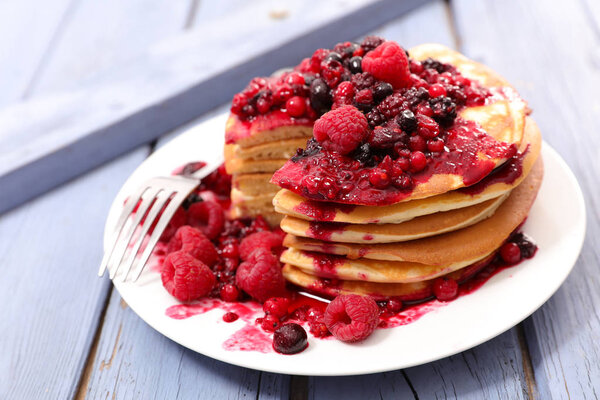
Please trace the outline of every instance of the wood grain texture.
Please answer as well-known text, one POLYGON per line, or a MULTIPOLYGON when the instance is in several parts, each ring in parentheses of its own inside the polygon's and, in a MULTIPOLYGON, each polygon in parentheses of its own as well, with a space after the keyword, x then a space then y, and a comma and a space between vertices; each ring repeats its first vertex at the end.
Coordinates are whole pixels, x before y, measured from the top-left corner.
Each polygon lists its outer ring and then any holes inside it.
POLYGON ((95 272, 102 255, 101 245, 105 218, 110 204, 124 180, 145 157, 147 153, 144 149, 132 153, 3 216, 0 220, 0 255, 2 274, 0 281, 0 380, 0 399, 65 399, 73 396, 89 350, 109 288, 108 281, 97 279, 95 272))
POLYGON ((72 12, 77 0, 50 0, 41 2, 34 0, 9 0, 0 2, 0 72, 0 108, 25 97, 31 84, 52 48, 61 32, 61 27, 69 21, 72 16, 72 12))
POLYGON ((552 2, 551 6, 545 1, 518 2, 470 1, 457 0, 453 2, 458 28, 467 55, 475 56, 505 75, 515 85, 534 110, 533 114, 545 138, 565 159, 575 173, 584 192, 588 212, 587 237, 580 257, 571 275, 555 295, 538 311, 524 323, 526 337, 531 353, 533 367, 541 398, 570 399, 597 398, 600 393, 600 344, 598 340, 600 329, 600 279, 597 272, 600 256, 598 237, 600 233, 600 202, 597 195, 600 177, 598 121, 600 117, 600 104, 597 99, 597 90, 600 86, 600 62, 597 6, 590 6, 591 2, 552 2))
POLYGON ((315 48, 363 33, 425 1, 361 0, 321 3, 317 10, 312 4, 297 0, 286 2, 286 9, 290 16, 282 30, 281 20, 272 17, 270 0, 259 0, 231 9, 224 17, 204 24, 192 33, 153 47, 135 62, 113 70, 98 78, 85 87, 69 92, 45 96, 10 107, 0 112, 0 187, 22 184, 18 192, 4 193, 0 198, 0 212, 13 206, 137 146, 146 143, 194 118, 218 104, 228 101, 234 93, 253 76, 269 73, 279 67, 298 63, 300 54, 307 54, 315 48), (38 176, 43 176, 45 185, 33 184, 38 176))
MULTIPOLYGON (((257 398, 260 372, 226 364, 198 354, 173 342, 148 326, 123 303, 118 292, 114 291, 111 296, 101 333, 90 379, 84 391, 87 399, 128 399, 132 398, 185 399, 257 398)), ((264 398, 277 398, 277 391, 284 389, 267 378, 264 387, 272 395, 264 398)))

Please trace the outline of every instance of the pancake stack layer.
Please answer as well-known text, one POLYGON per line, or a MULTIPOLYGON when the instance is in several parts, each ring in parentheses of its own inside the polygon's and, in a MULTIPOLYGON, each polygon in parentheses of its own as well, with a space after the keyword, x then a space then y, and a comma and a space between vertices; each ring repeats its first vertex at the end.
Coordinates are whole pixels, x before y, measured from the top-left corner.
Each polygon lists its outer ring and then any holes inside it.
POLYGON ((312 122, 307 119, 296 121, 297 124, 278 126, 274 123, 266 129, 259 118, 250 123, 241 121, 237 116, 232 114, 227 123, 226 131, 225 162, 227 173, 232 175, 231 208, 232 218, 263 216, 273 226, 278 225, 281 219, 280 215, 273 211, 272 200, 279 188, 269 182, 273 173, 279 168, 300 148, 304 147, 308 138, 312 135, 312 122))
MULTIPOLYGON (((365 202, 360 192, 352 202, 340 196, 326 199, 323 193, 308 193, 302 175, 310 173, 307 166, 314 154, 307 155, 307 162, 290 160, 273 176, 272 182, 282 187, 273 200, 274 209, 283 216, 281 227, 287 234, 284 244, 287 248, 281 258, 285 278, 296 285, 321 295, 332 296, 342 293, 360 293, 383 299, 393 297, 403 300, 420 300, 431 296, 433 283, 437 278, 448 277, 460 282, 466 280, 492 260, 498 250, 527 217, 542 182, 541 135, 525 104, 507 82, 488 69, 442 46, 424 45, 410 50, 411 59, 424 60, 430 57, 452 65, 462 74, 492 92, 493 96, 483 105, 461 108, 458 116, 464 125, 475 123, 484 134, 465 142, 465 148, 478 141, 487 140, 505 149, 510 145, 519 150, 508 157, 499 152, 496 156, 477 154, 492 166, 472 183, 470 170, 451 171, 434 163, 429 176, 420 180, 416 178, 413 189, 397 194, 382 193, 373 203, 365 202)), ((234 181, 240 182, 241 172, 235 172, 234 181)), ((266 178, 269 171, 260 171, 266 178)))

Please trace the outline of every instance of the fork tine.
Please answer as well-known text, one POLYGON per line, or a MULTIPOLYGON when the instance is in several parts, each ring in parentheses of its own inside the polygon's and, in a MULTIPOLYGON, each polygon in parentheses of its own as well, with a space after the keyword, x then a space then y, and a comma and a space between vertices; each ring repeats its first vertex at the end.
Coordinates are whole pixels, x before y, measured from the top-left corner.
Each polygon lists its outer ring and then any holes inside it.
POLYGON ((138 188, 137 192, 128 199, 122 211, 114 228, 114 231, 111 236, 110 243, 110 247, 107 248, 103 255, 98 275, 102 276, 108 266, 108 263, 115 249, 119 236, 125 225, 125 223, 135 207, 139 202, 143 195, 148 189, 147 185, 138 188))
POLYGON ((173 189, 169 190, 163 190, 158 193, 155 201, 147 215, 142 227, 140 234, 135 243, 126 262, 124 264, 124 271, 122 281, 125 282, 131 270, 136 258, 136 256, 144 240, 147 233, 154 222, 159 212, 165 205, 173 193, 173 189))
POLYGON ((194 188, 195 186, 190 188, 187 190, 177 192, 163 212, 157 224, 141 257, 137 263, 137 270, 134 276, 133 282, 137 281, 141 274, 155 246, 175 212, 184 200, 194 188))
POLYGON ((161 189, 159 188, 150 187, 145 194, 146 194, 136 212, 132 222, 124 233, 123 239, 118 241, 117 247, 118 251, 114 252, 109 260, 108 265, 109 274, 110 280, 114 278, 121 265, 124 256, 127 251, 130 242, 134 234, 142 219, 145 215, 154 201, 157 193, 161 189))

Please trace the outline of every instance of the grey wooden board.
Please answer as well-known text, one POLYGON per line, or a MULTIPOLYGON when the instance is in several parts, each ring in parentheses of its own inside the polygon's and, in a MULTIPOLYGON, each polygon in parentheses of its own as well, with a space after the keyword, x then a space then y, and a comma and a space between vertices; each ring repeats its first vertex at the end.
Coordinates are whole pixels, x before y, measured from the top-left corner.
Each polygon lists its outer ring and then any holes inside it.
POLYGON ((0 220, 0 267, 2 274, 0 281, 0 392, 1 399, 66 399, 74 394, 94 336, 109 288, 109 282, 97 278, 96 273, 102 254, 101 247, 104 221, 112 200, 124 180, 146 156, 147 150, 141 149, 49 193, 43 197, 3 215, 0 220))
POLYGON ((25 97, 33 80, 60 33, 61 26, 69 19, 71 8, 73 2, 69 0, 49 0, 45 1, 31 0, 9 0, 0 2, 0 59, 0 108, 25 97))
POLYGON ((155 46, 136 61, 94 79, 88 85, 69 92, 39 97, 7 108, 0 112, 0 186, 19 188, 13 191, 0 193, 0 213, 114 157, 151 140, 189 121, 218 104, 229 100, 234 93, 253 76, 269 73, 279 67, 297 63, 299 54, 307 54, 319 45, 329 45, 343 39, 364 33, 425 1, 361 0, 320 3, 318 9, 311 3, 298 0, 286 2, 287 17, 284 30, 279 18, 273 18, 273 2, 266 0, 259 0, 231 9, 226 16, 205 24, 188 35, 155 46))
POLYGON ((574 171, 584 191, 588 213, 587 236, 582 253, 573 271, 565 283, 551 299, 524 324, 537 383, 541 398, 570 399, 598 398, 600 391, 600 280, 598 272, 600 257, 600 222, 598 193, 600 170, 598 155, 600 144, 599 126, 600 110, 597 93, 600 88, 598 6, 591 1, 555 2, 539 1, 498 3, 490 0, 481 2, 459 0, 453 3, 459 32, 466 53, 476 57, 496 69, 514 83, 533 109, 533 116, 540 126, 544 138, 563 156, 574 171))

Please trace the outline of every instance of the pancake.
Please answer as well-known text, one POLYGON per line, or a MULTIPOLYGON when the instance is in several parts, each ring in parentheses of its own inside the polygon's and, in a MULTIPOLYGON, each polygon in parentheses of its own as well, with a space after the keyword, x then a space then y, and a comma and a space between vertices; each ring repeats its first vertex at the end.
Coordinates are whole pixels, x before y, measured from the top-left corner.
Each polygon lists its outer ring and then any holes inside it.
POLYGON ((248 195, 256 195, 270 193, 272 198, 280 189, 275 185, 269 183, 270 178, 273 174, 269 173, 255 173, 253 174, 236 174, 232 176, 232 187, 238 189, 248 195))
POLYGON ((373 259, 406 261, 432 265, 447 265, 467 260, 478 259, 490 253, 501 246, 506 239, 526 218, 539 190, 543 175, 543 162, 539 157, 534 166, 523 182, 511 192, 509 196, 498 208, 492 216, 478 223, 463 229, 431 237, 404 242, 381 244, 375 244, 329 243, 313 239, 296 237, 288 234, 284 241, 284 246, 309 251, 313 251, 346 256, 350 258, 368 258, 373 259))
POLYGON ((282 166, 288 159, 278 159, 250 160, 235 158, 225 158, 225 165, 227 173, 231 175, 235 174, 250 173, 272 173, 282 166))
POLYGON ((471 206, 459 209, 422 216, 399 224, 349 224, 308 221, 288 216, 282 220, 281 227, 284 232, 297 236, 323 240, 329 242, 360 243, 384 243, 408 241, 440 234, 464 228, 491 216, 508 195, 508 193, 495 199, 471 206))
POLYGON ((272 211, 273 211, 272 205, 272 201, 273 195, 268 193, 254 196, 245 194, 245 193, 235 188, 232 188, 231 193, 231 201, 233 205, 244 204, 249 207, 265 207, 272 211))
MULTIPOLYGON (((376 300, 381 300, 393 297, 403 301, 414 301, 427 299, 433 296, 432 287, 432 280, 409 283, 380 283, 360 281, 344 281, 319 278, 291 265, 285 264, 282 270, 284 276, 288 281, 313 293, 332 298, 340 294, 348 294, 353 293, 372 296, 376 300)), ((454 279, 460 283, 468 279, 491 262, 493 255, 472 265, 446 275, 445 276, 454 279)))
POLYGON ((339 222, 356 224, 387 223, 397 224, 420 216, 472 206, 501 196, 520 184, 525 178, 539 156, 541 149, 541 135, 536 124, 530 117, 526 121, 524 140, 519 150, 525 153, 521 162, 515 161, 514 165, 506 165, 508 173, 516 173, 520 167, 521 172, 512 182, 499 180, 493 173, 477 184, 467 189, 453 191, 424 199, 384 206, 356 206, 330 203, 308 200, 288 190, 283 189, 275 196, 273 203, 276 211, 288 215, 301 219, 339 222))
MULTIPOLYGON (((454 65, 461 72, 465 70, 484 87, 492 93, 484 105, 464 108, 459 112, 459 118, 449 131, 454 132, 446 136, 446 147, 461 150, 443 153, 440 160, 412 177, 415 183, 413 188, 409 193, 399 190, 368 188, 352 195, 336 193, 336 198, 330 200, 339 203, 362 205, 387 205, 435 196, 475 183, 482 179, 494 169, 507 161, 514 153, 514 149, 520 145, 523 137, 526 116, 529 111, 527 105, 507 82, 490 69, 463 56, 441 45, 423 45, 408 51, 415 52, 419 59, 436 56, 454 65)), ((273 175, 272 182, 303 196, 315 200, 323 200, 321 193, 309 194, 302 183, 307 175, 328 175, 332 173, 323 166, 312 166, 310 170, 306 168, 321 156, 317 153, 309 155, 300 160, 290 160, 273 175)), ((347 157, 339 156, 335 163, 346 169, 350 168, 353 160, 347 157)))
POLYGON ((234 157, 244 159, 287 159, 293 156, 298 148, 303 148, 306 144, 307 138, 303 137, 301 138, 294 138, 290 139, 273 141, 250 147, 242 147, 237 144, 231 144, 225 145, 225 156, 233 158, 234 157))
POLYGON ((294 138, 308 138, 312 137, 312 126, 314 121, 308 118, 289 118, 286 114, 279 112, 272 112, 268 114, 258 116, 252 121, 242 121, 236 114, 231 114, 226 123, 225 136, 226 144, 236 144, 243 148, 255 146, 267 143, 288 140, 294 138))
POLYGON ((473 259, 464 260, 448 265, 427 265, 413 262, 376 260, 362 258, 353 260, 340 256, 324 255, 320 253, 307 252, 288 247, 281 255, 281 262, 294 266, 312 275, 325 278, 333 278, 343 280, 353 280, 386 283, 410 283, 433 279, 465 267, 486 258, 489 254, 473 259))
POLYGON ((256 208, 248 208, 241 206, 232 206, 229 212, 229 216, 233 219, 240 218, 255 217, 261 215, 268 223, 272 227, 278 226, 282 218, 282 215, 277 213, 272 210, 256 208))

